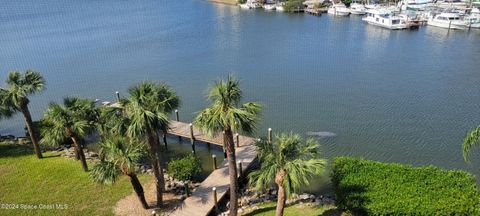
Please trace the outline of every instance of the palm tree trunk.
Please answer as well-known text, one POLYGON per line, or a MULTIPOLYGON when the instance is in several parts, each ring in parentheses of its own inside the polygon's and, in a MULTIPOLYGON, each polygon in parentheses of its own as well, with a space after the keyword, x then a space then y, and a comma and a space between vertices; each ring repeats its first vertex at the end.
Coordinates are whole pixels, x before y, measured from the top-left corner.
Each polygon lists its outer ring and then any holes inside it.
POLYGON ((86 172, 88 172, 88 167, 83 149, 80 143, 79 144, 79 139, 74 136, 71 136, 71 138, 78 151, 78 155, 79 155, 83 170, 86 172))
POLYGON ((156 185, 157 207, 161 207, 163 204, 163 197, 164 181, 163 170, 160 164, 160 150, 158 147, 158 135, 156 140, 155 136, 157 135, 157 134, 148 128, 147 135, 148 143, 150 148, 151 162, 153 167, 153 171, 155 176, 156 181, 156 185))
POLYGON ((21 111, 24 116, 25 122, 34 148, 35 153, 38 159, 44 158, 43 157, 38 141, 34 125, 27 105, 26 104, 21 106, 21 111))
POLYGON ((128 174, 128 176, 136 194, 144 209, 148 209, 148 205, 145 198, 143 188, 139 180, 135 174, 128 174))
POLYGON ((285 177, 285 172, 282 168, 276 176, 275 181, 278 187, 277 200, 277 205, 275 215, 278 216, 282 216, 283 214, 286 202, 286 193, 285 189, 283 185, 284 175, 285 177))
POLYGON ((230 216, 235 216, 237 215, 238 205, 238 191, 237 170, 236 161, 235 148, 233 136, 233 134, 230 128, 229 127, 224 130, 226 138, 225 140, 226 142, 225 148, 226 147, 228 165, 229 169, 230 185, 230 204, 229 206, 230 216))

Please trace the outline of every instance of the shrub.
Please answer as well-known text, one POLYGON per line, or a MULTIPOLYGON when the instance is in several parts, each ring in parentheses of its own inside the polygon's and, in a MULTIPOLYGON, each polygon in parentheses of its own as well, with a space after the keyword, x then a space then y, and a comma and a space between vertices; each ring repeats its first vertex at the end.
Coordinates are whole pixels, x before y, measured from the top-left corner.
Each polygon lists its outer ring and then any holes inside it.
POLYGON ((283 7, 286 12, 295 12, 300 9, 303 9, 304 7, 303 2, 305 1, 303 0, 289 0, 284 3, 283 7))
POLYGON ((337 205, 344 210, 350 211, 356 215, 480 215, 480 196, 475 179, 472 175, 464 171, 440 169, 432 166, 418 167, 393 163, 382 163, 358 158, 340 157, 334 160, 333 165, 332 181, 336 198, 337 205))
POLYGON ((202 171, 201 163, 199 159, 194 156, 190 155, 183 158, 174 160, 168 163, 167 172, 168 174, 176 179, 183 181, 187 181, 192 179, 194 176, 200 174, 202 171))

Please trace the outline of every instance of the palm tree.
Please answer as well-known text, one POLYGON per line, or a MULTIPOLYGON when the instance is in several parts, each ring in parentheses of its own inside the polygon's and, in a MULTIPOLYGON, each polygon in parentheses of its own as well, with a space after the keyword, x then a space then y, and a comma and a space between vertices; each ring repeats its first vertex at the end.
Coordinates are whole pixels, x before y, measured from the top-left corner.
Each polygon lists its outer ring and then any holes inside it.
POLYGON ((465 161, 469 161, 469 154, 471 150, 472 147, 476 147, 480 146, 480 126, 478 127, 473 129, 468 133, 464 139, 463 146, 463 156, 465 161))
POLYGON ((94 101, 89 99, 71 98, 64 98, 63 106, 56 103, 51 103, 48 107, 44 114, 44 122, 47 126, 42 132, 42 143, 52 145, 59 145, 66 139, 71 139, 81 162, 83 170, 88 171, 86 160, 82 145, 83 139, 94 131, 94 123, 97 110, 96 109, 94 101))
POLYGON ((309 180, 314 176, 321 175, 325 168, 326 160, 318 158, 319 149, 319 144, 313 139, 308 139, 305 143, 298 134, 282 134, 277 136, 274 142, 270 143, 264 139, 257 142, 257 152, 260 160, 261 166, 260 170, 255 171, 250 174, 250 183, 258 190, 264 190, 269 188, 274 184, 278 186, 276 216, 282 216, 285 205, 287 196, 302 186, 309 184, 309 180))
POLYGON ((198 114, 195 120, 194 124, 212 136, 224 132, 226 141, 225 145, 229 169, 230 183, 230 206, 229 204, 230 215, 236 215, 238 207, 238 196, 237 198, 238 188, 235 148, 233 137, 233 131, 249 134, 254 132, 261 106, 260 104, 251 102, 240 105, 241 100, 243 95, 238 81, 234 76, 230 75, 227 80, 220 80, 216 82, 210 88, 208 98, 212 103, 210 107, 203 110, 198 114))
POLYGON ((32 118, 28 106, 29 102, 28 96, 43 91, 45 85, 45 81, 41 74, 32 70, 28 70, 24 73, 18 72, 19 71, 10 72, 6 81, 7 88, 0 88, 0 103, 3 109, 4 114, 9 114, 11 110, 11 112, 15 112, 19 111, 23 114, 29 135, 35 151, 37 158, 41 159, 43 157, 38 141, 36 134, 36 129, 34 126, 32 118))
POLYGON ((168 113, 179 106, 179 98, 171 88, 164 84, 160 84, 153 82, 144 82, 128 90, 129 96, 125 99, 121 99, 119 109, 123 110, 122 115, 127 120, 121 120, 122 124, 126 125, 126 133, 129 137, 139 139, 146 139, 149 148, 154 174, 156 178, 157 202, 157 206, 163 206, 164 177, 163 170, 164 166, 161 159, 161 149, 159 137, 161 131, 167 131, 169 122, 168 119, 168 113))
POLYGON ((104 160, 94 166, 89 174, 92 179, 97 182, 107 184, 113 184, 121 174, 128 176, 129 179, 136 194, 144 209, 149 208, 145 198, 143 188, 136 174, 136 168, 140 163, 141 159, 145 156, 146 152, 144 148, 144 144, 137 142, 130 142, 126 139, 120 136, 116 136, 107 138, 101 142, 99 146, 100 154, 104 160))

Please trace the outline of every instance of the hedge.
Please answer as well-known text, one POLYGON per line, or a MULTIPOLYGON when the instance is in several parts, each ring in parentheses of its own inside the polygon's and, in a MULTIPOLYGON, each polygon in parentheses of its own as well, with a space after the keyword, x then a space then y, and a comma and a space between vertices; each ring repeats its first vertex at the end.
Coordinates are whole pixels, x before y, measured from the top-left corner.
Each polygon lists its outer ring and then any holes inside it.
POLYGON ((334 159, 333 163, 332 182, 337 204, 341 209, 349 211, 355 215, 480 215, 480 196, 474 176, 466 172, 457 170, 446 170, 431 166, 417 167, 393 163, 385 163, 349 157, 339 157, 334 159))

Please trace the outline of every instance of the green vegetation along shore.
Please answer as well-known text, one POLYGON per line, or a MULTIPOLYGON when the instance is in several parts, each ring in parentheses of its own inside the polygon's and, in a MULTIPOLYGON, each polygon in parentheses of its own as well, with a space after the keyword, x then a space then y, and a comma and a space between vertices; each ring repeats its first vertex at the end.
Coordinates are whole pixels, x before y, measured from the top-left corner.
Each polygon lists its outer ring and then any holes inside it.
MULTIPOLYGON (((34 154, 32 149, 28 147, 7 142, 2 142, 0 145, 0 199, 3 205, 13 204, 1 209, 0 215, 113 215, 113 208, 117 201, 132 193, 132 188, 126 177, 121 177, 115 185, 111 186, 98 184, 94 182, 89 178, 88 174, 78 167, 78 163, 74 160, 59 156, 59 153, 51 152, 44 152, 44 160, 38 160, 34 154), (21 209, 33 207, 33 204, 42 209, 21 209), (53 209, 49 209, 52 205, 59 204, 53 209), (23 204, 31 206, 20 206, 23 204)), ((148 175, 140 175, 139 177, 141 182, 150 182, 152 177, 148 175)))

